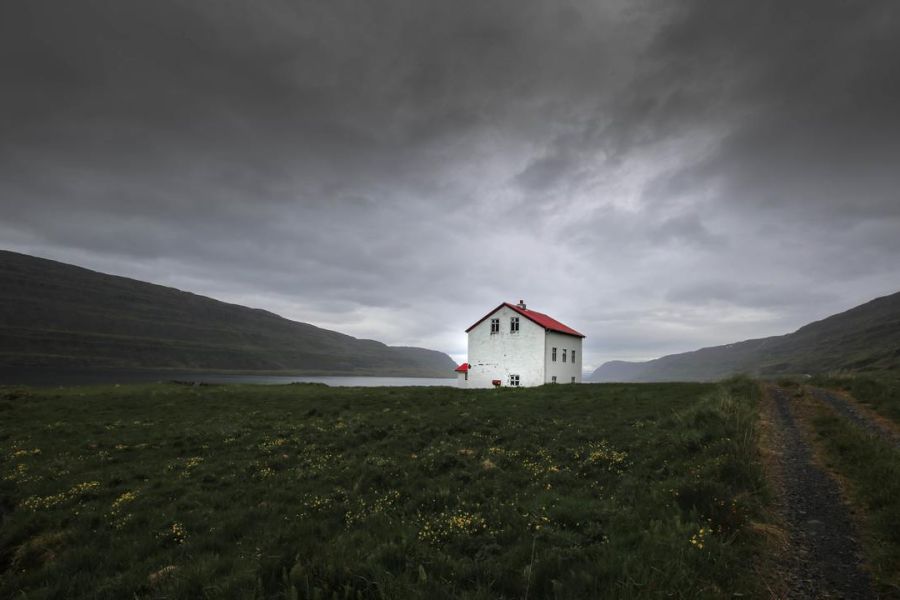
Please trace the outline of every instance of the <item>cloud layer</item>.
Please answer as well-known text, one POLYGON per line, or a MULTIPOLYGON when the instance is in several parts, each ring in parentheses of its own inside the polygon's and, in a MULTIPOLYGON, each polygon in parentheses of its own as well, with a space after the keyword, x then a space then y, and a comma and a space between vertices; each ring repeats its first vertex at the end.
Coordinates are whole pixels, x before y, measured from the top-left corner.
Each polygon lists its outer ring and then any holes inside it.
POLYGON ((0 9, 0 65, 6 82, 0 100, 0 245, 273 310, 299 320, 395 344, 427 346, 465 357, 465 327, 501 301, 523 299, 587 334, 586 368, 614 358, 633 359, 779 333, 900 287, 900 62, 900 9, 893 2, 643 2, 400 2, 379 6, 355 2, 165 2, 9 2, 0 9))

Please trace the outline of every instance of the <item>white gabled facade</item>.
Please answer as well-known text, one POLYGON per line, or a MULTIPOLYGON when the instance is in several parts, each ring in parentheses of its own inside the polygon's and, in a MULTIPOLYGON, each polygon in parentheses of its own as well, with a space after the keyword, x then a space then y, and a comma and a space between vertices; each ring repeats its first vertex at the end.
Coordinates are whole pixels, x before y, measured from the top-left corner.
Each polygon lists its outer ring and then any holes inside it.
POLYGON ((488 388, 498 386, 516 386, 527 387, 550 383, 581 383, 583 335, 546 315, 528 309, 521 300, 518 305, 503 303, 468 329, 468 360, 456 369, 459 387, 488 388))

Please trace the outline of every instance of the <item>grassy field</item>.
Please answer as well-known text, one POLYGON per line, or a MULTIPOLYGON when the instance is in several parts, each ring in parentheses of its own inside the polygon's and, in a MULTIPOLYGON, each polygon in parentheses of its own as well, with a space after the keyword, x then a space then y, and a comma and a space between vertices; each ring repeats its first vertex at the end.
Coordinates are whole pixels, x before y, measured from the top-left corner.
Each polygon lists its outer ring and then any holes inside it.
POLYGON ((473 391, 444 388, 329 388, 321 385, 188 387, 172 384, 139 386, 0 391, 0 450, 2 457, 0 556, 0 598, 471 598, 720 597, 763 595, 755 570, 764 542, 754 527, 768 498, 756 451, 756 384, 742 379, 721 384, 591 385, 473 391))

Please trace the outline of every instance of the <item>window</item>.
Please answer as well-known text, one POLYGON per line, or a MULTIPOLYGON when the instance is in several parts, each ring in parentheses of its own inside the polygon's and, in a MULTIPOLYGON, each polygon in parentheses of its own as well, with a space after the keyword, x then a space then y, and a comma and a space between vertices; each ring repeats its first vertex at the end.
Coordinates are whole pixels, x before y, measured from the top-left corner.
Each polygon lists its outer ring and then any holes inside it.
POLYGON ((571 362, 574 363, 576 362, 576 351, 573 349, 571 352, 571 362))
POLYGON ((491 325, 491 334, 498 333, 499 333, 500 327, 500 322, 499 318, 492 318, 490 323, 491 325))
POLYGON ((510 332, 513 333, 517 333, 519 330, 519 317, 511 317, 510 322, 510 332))
POLYGON ((574 377, 571 377, 571 383, 576 383, 576 377, 572 376, 574 377))
POLYGON ((557 349, 558 348, 554 347, 552 349, 552 361, 555 362, 557 361, 557 349))
POLYGON ((516 375, 510 375, 509 378, 509 382, 510 386, 514 386, 518 387, 520 383, 520 379, 519 375, 515 374, 516 375))
POLYGON ((557 382, 557 376, 552 376, 551 379, 551 383, 556 384, 557 382))
POLYGON ((563 348, 562 353, 562 362, 565 363, 566 361, 566 354, 567 350, 563 348))

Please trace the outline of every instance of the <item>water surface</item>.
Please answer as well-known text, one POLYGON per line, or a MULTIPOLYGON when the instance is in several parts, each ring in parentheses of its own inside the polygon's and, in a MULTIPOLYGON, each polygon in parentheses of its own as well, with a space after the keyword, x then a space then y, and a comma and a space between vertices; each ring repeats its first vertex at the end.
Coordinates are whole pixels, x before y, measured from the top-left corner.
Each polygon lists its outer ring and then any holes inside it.
POLYGON ((225 383, 260 384, 322 383, 332 386, 340 387, 355 386, 367 387, 386 386, 456 386, 456 378, 371 377, 367 376, 330 376, 246 375, 203 372, 104 370, 30 369, 0 369, 0 385, 60 386, 83 385, 141 383, 175 381, 220 384, 225 383))

